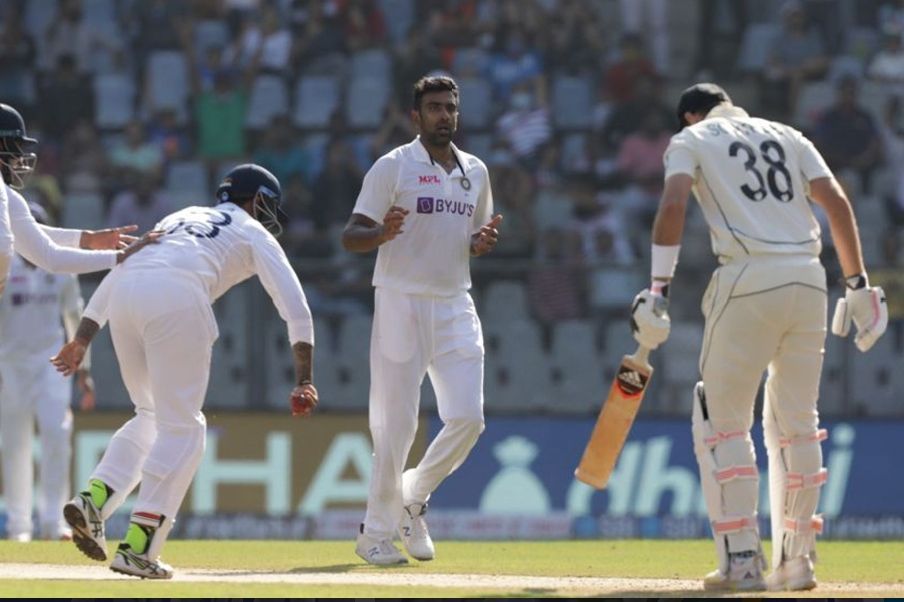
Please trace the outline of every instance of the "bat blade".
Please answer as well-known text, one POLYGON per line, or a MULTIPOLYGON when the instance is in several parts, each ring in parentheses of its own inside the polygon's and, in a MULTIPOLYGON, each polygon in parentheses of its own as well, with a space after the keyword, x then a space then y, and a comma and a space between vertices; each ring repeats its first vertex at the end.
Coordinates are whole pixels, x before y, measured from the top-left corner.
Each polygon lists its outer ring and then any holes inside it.
POLYGON ((635 354, 624 356, 612 384, 579 464, 574 473, 577 479, 598 489, 605 488, 626 440, 654 370, 647 361, 648 350, 641 348, 635 354))

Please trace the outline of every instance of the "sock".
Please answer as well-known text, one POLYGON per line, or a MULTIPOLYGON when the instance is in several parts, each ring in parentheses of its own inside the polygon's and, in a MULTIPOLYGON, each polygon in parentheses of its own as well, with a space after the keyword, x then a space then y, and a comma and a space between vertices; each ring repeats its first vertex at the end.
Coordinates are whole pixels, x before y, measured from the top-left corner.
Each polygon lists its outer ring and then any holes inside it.
POLYGON ((155 533, 158 527, 162 524, 165 516, 146 512, 136 512, 132 514, 129 527, 123 541, 132 551, 138 554, 142 554, 146 552, 155 533))
POLYGON ((83 494, 90 496, 96 508, 100 510, 115 491, 102 481, 98 479, 90 479, 87 490, 80 492, 83 494))
POLYGON ((134 523, 130 523, 123 542, 128 545, 133 552, 140 554, 145 553, 154 530, 153 528, 147 527, 134 523))

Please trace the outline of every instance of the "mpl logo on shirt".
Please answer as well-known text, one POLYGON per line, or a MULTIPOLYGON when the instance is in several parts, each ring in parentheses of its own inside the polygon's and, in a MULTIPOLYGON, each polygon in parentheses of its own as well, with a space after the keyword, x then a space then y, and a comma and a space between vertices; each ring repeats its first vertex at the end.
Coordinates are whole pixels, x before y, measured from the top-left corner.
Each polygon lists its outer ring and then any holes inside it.
POLYGON ((467 202, 430 197, 417 197, 416 210, 418 214, 437 214, 441 213, 454 214, 470 217, 473 215, 474 205, 467 202))
POLYGON ((418 180, 420 185, 437 184, 441 184, 441 181, 438 175, 419 175, 418 180))

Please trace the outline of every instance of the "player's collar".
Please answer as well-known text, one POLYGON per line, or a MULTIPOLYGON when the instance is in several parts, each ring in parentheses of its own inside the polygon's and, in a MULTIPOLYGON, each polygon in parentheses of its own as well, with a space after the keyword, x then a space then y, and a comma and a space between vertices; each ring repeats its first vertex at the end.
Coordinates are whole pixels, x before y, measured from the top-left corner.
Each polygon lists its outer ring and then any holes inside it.
POLYGON ((742 108, 738 106, 726 104, 722 104, 715 107, 707 114, 707 118, 715 117, 736 118, 744 118, 749 117, 749 114, 742 108))
MULTIPOLYGON (((433 164, 434 162, 418 135, 412 142, 410 145, 412 148, 414 159, 423 163, 433 164)), ((465 163, 460 151, 454 144, 450 142, 450 145, 453 152, 453 156, 458 160, 465 163)))

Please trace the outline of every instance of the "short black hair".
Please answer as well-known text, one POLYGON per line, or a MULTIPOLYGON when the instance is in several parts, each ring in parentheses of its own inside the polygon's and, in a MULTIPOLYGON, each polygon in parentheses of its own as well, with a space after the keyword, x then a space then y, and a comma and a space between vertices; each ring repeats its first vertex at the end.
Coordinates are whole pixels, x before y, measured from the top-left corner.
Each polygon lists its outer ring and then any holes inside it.
POLYGON ((710 83, 698 83, 684 90, 681 95, 677 108, 677 116, 681 129, 687 125, 684 116, 685 112, 708 114, 710 110, 722 103, 731 102, 731 99, 725 90, 716 84, 710 83))
POLYGON ((414 85, 413 92, 413 108, 418 111, 421 105, 421 101, 425 93, 447 91, 452 92, 457 99, 459 95, 457 83, 451 77, 445 76, 424 76, 417 81, 414 85))

